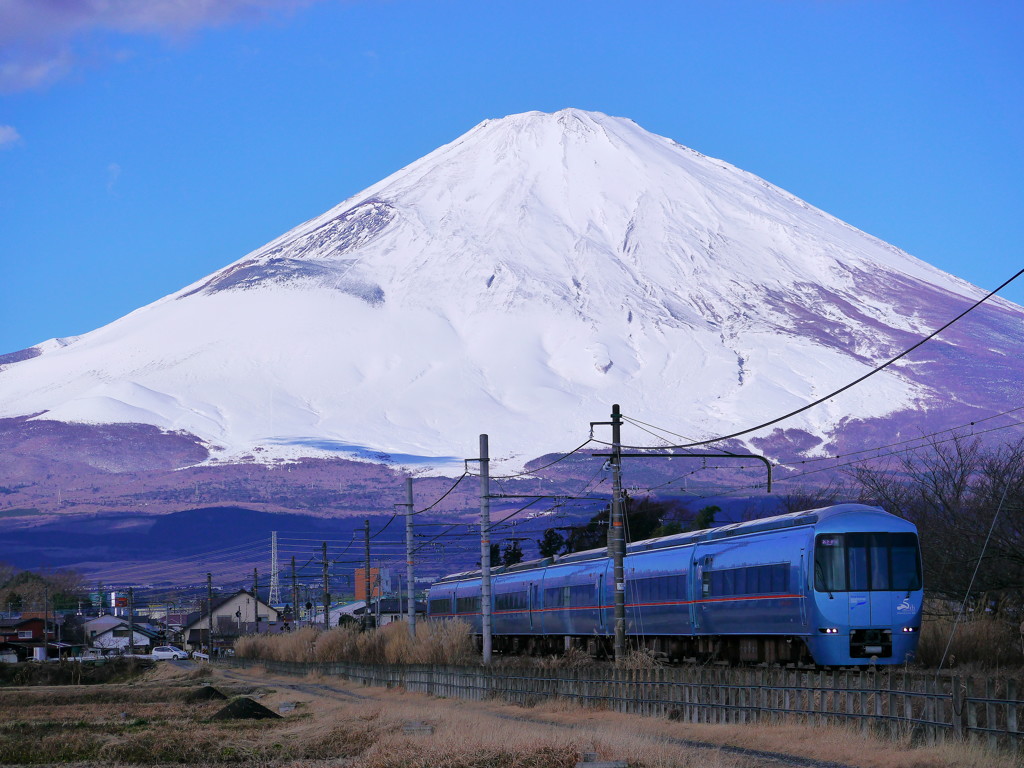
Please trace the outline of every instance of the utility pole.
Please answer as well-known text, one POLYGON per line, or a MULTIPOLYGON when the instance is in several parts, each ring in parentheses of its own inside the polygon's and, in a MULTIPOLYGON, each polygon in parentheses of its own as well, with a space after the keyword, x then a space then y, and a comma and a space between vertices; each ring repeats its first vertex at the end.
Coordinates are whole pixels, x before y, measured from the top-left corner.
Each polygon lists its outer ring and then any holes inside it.
POLYGON ((371 586, 370 577, 370 563, 371 559, 370 542, 370 521, 366 518, 364 529, 364 544, 365 556, 364 579, 365 598, 366 602, 364 608, 364 630, 369 629, 370 623, 371 586))
POLYGON ((208 620, 208 646, 207 651, 212 659, 214 650, 213 635, 212 591, 212 575, 209 571, 207 574, 207 598, 208 620))
POLYGON ((259 635, 259 623, 258 604, 259 600, 258 593, 258 577, 257 568, 254 568, 253 579, 254 618, 255 622, 255 633, 259 635))
POLYGON ((613 560, 614 606, 614 657, 616 661, 623 660, 625 652, 625 600, 624 561, 625 545, 624 541, 621 469, 621 414, 619 404, 612 404, 611 422, 592 422, 591 427, 598 425, 610 425, 612 429, 612 450, 609 460, 613 474, 613 487, 608 536, 608 552, 613 560))
POLYGON ((416 632, 416 625, 414 587, 413 542, 414 537, 413 530, 413 481, 411 477, 406 479, 406 566, 408 625, 410 638, 415 640, 416 632))
POLYGON ((329 630, 330 626, 329 606, 330 602, 329 582, 327 552, 327 543, 323 541, 322 546, 323 591, 324 619, 324 628, 329 630))
POLYGON ((611 516, 611 531, 614 537, 613 578, 615 585, 615 596, 614 619, 615 626, 614 655, 616 661, 623 660, 625 652, 625 603, 624 558, 625 547, 623 523, 621 463, 621 419, 620 406, 614 403, 611 416, 612 422, 612 452, 613 490, 611 516))
POLYGON ((49 616, 49 608, 48 585, 45 581, 44 584, 44 619, 43 642, 44 651, 46 651, 48 640, 50 623, 49 616))
POLYGON ((489 482, 489 456, 488 435, 481 433, 479 440, 481 535, 481 609, 482 631, 482 660, 485 665, 490 664, 492 653, 491 599, 490 548, 490 505, 489 482))
POLYGON ((133 587, 129 587, 128 592, 129 624, 129 651, 130 655, 135 655, 134 640, 134 591, 133 587))
POLYGON ((292 594, 293 624, 297 625, 299 618, 298 589, 296 577, 296 570, 295 557, 294 554, 291 558, 291 572, 292 594))

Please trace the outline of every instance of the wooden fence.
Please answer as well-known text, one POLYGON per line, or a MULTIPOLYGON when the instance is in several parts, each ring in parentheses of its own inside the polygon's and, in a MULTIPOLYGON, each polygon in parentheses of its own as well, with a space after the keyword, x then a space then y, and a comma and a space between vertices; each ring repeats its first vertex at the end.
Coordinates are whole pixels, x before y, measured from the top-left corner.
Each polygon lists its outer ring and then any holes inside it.
POLYGON ((240 667, 261 666, 274 673, 304 675, 313 672, 382 687, 399 687, 436 696, 479 700, 495 698, 526 705, 556 697, 623 712, 665 717, 693 723, 748 723, 796 720, 811 724, 854 724, 861 729, 933 744, 943 739, 982 741, 992 748, 1024 749, 1024 734, 1019 729, 1021 701, 1017 679, 944 676, 939 678, 901 669, 854 672, 836 672, 777 669, 706 667, 672 667, 627 670, 596 667, 577 669, 525 669, 415 665, 372 665, 346 662, 314 663, 281 662, 234 658, 225 662, 240 667))

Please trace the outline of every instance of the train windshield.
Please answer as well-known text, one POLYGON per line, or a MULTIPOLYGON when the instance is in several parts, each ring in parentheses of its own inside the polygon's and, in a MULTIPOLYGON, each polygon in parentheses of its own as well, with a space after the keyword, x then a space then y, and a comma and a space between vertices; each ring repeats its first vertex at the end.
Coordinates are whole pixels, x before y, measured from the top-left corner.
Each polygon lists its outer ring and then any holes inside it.
POLYGON ((921 589, 921 568, 917 537, 914 533, 847 533, 843 534, 819 534, 815 541, 815 590, 823 592, 876 591, 911 591, 921 589))

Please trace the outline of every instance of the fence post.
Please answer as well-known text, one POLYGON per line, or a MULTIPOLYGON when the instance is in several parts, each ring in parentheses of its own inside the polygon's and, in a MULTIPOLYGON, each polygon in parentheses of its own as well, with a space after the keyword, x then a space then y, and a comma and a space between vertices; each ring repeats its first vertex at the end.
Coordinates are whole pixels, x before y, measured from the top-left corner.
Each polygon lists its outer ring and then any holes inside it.
POLYGON ((968 733, 968 739, 972 742, 977 741, 977 729, 978 725, 977 710, 976 706, 973 700, 974 688, 974 681, 972 676, 966 679, 966 688, 964 696, 964 705, 967 709, 968 733))
POLYGON ((954 736, 959 741, 964 740, 964 700, 961 688, 961 683, 959 675, 953 675, 951 678, 951 717, 954 736))
POLYGON ((994 730, 998 727, 996 708, 994 701, 996 695, 995 686, 995 682, 990 676, 986 681, 986 727, 989 729, 987 742, 990 749, 995 750, 998 746, 998 737, 994 730))
POLYGON ((1018 734, 1017 701, 1017 681, 1014 679, 1007 679, 1006 702, 1006 729, 1010 737, 1009 745, 1016 749, 1017 743, 1014 737, 1018 734))

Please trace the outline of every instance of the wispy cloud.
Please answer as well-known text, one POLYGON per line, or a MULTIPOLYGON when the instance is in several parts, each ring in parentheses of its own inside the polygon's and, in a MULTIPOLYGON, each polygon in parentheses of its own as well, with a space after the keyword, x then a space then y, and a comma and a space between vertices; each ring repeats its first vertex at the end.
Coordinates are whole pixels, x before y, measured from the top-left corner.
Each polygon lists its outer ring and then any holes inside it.
POLYGON ((108 193, 112 195, 116 195, 115 187, 122 173, 122 167, 117 163, 110 163, 107 167, 107 181, 106 188, 108 193))
POLYGON ((21 91, 46 86, 65 76, 81 63, 80 43, 92 34, 111 32, 177 38, 201 28, 243 22, 254 23, 313 4, 322 0, 0 0, 0 91, 21 91))
POLYGON ((9 148, 20 141, 21 138, 18 132, 13 126, 7 125, 0 125, 0 150, 9 148))

